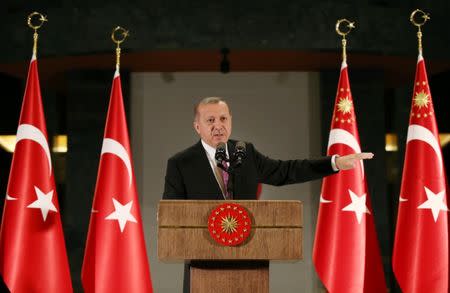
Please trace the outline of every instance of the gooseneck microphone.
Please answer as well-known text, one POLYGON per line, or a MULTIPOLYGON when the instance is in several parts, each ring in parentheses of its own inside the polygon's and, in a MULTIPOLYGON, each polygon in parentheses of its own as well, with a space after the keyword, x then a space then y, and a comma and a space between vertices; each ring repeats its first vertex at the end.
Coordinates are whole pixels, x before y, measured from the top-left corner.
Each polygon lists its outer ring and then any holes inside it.
POLYGON ((227 163, 226 147, 225 143, 221 142, 216 147, 215 159, 219 167, 224 164, 226 161, 227 163))
POLYGON ((215 154, 215 159, 218 167, 227 173, 228 173, 227 179, 226 190, 227 188, 226 197, 228 199, 234 199, 234 182, 235 176, 238 176, 237 168, 242 165, 243 161, 246 157, 246 146, 245 142, 238 141, 235 146, 234 153, 227 159, 226 144, 222 142, 218 143, 215 154), (227 164, 228 161, 231 164, 227 164))
POLYGON ((235 167, 239 167, 242 163, 243 161, 246 157, 246 146, 245 142, 239 141, 236 144, 235 149, 234 156, 233 154, 234 160, 234 165, 235 167))

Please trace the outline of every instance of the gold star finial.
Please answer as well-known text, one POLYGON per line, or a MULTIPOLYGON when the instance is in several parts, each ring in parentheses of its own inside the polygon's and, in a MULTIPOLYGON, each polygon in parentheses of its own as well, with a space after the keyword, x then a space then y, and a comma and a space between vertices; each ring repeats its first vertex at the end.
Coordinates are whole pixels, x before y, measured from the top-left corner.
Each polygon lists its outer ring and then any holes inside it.
POLYGON ((428 107, 429 102, 430 104, 429 95, 422 90, 421 92, 416 92, 416 94, 413 100, 414 102, 414 106, 416 106, 420 109, 423 107, 429 108, 428 107))
POLYGON ((47 22, 48 20, 46 16, 42 15, 41 14, 39 19, 43 24, 43 22, 47 22))
POLYGON ((352 106, 352 102, 348 97, 342 98, 340 99, 337 105, 338 109, 338 111, 342 112, 343 114, 350 113, 353 105, 352 106))

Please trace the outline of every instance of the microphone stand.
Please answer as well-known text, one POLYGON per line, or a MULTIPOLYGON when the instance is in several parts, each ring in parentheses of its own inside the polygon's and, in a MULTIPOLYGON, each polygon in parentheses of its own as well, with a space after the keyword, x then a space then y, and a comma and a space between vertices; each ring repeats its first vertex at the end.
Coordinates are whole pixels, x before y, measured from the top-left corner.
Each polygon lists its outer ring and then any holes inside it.
POLYGON ((234 199, 234 181, 236 174, 235 170, 239 168, 242 164, 243 160, 246 156, 245 149, 245 143, 237 142, 236 148, 239 144, 239 155, 237 155, 238 151, 237 148, 235 151, 229 158, 227 158, 224 146, 221 150, 220 154, 216 153, 215 157, 217 165, 220 169, 228 173, 227 192, 230 199, 234 199), (227 168, 224 165, 225 163, 229 163, 227 168))

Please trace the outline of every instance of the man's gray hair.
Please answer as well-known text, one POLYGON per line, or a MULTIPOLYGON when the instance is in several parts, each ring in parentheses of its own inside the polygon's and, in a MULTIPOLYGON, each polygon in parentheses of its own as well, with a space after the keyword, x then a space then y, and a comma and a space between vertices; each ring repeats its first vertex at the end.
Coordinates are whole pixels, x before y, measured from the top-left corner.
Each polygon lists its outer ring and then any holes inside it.
MULTIPOLYGON (((197 119, 198 111, 198 109, 200 105, 213 104, 217 104, 221 102, 225 103, 228 106, 227 102, 222 98, 218 97, 206 97, 202 99, 195 105, 194 110, 194 120, 197 119)), ((231 111, 229 108, 230 113, 231 115, 231 111)))

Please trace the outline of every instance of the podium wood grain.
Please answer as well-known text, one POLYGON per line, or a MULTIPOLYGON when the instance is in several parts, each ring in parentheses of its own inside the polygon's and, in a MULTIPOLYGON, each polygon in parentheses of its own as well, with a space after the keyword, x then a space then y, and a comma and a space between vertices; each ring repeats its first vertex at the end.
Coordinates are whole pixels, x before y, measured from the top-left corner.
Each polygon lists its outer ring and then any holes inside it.
POLYGON ((250 236, 243 244, 233 247, 228 247, 220 245, 211 238, 207 227, 209 214, 218 205, 226 201, 161 200, 159 205, 158 212, 158 258, 164 262, 171 262, 191 260, 274 260, 293 261, 302 259, 302 202, 296 201, 233 201, 243 206, 250 212, 252 219, 252 228, 250 236))
POLYGON ((228 269, 206 269, 191 267, 191 273, 190 292, 195 293, 241 293, 245 292, 256 293, 269 293, 269 266, 265 267, 259 268, 241 268, 232 270, 228 269))

